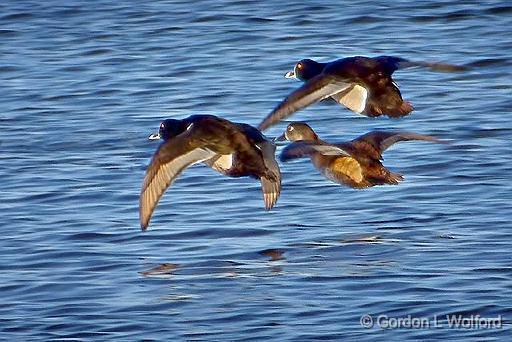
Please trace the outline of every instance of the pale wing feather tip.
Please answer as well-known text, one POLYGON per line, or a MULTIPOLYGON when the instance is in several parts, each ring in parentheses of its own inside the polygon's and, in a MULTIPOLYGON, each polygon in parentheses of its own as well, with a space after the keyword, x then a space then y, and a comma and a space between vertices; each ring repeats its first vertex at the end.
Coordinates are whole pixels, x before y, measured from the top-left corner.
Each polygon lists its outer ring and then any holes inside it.
POLYGON ((271 210, 277 201, 280 193, 280 187, 279 182, 273 181, 268 179, 262 176, 261 180, 262 190, 264 199, 265 207, 266 210, 271 210))
POLYGON ((198 148, 179 156, 165 164, 161 165, 156 171, 152 171, 153 160, 150 166, 144 180, 139 202, 139 213, 141 226, 142 230, 146 230, 149 224, 152 215, 160 199, 165 191, 185 168, 193 164, 201 162, 212 157, 215 153, 206 149, 198 148))

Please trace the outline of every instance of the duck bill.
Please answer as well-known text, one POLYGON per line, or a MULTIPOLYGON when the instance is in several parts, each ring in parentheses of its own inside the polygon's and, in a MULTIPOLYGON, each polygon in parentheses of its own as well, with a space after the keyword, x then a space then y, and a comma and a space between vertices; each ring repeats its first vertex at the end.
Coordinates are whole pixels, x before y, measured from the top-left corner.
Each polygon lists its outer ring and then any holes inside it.
POLYGON ((285 141, 287 140, 284 132, 283 134, 279 136, 274 138, 273 140, 276 142, 280 142, 285 141))
POLYGON ((150 135, 149 134, 148 140, 157 140, 161 139, 161 137, 159 133, 154 133, 150 135))
POLYGON ((284 76, 285 78, 292 79, 297 79, 297 78, 294 71, 288 71, 284 76))

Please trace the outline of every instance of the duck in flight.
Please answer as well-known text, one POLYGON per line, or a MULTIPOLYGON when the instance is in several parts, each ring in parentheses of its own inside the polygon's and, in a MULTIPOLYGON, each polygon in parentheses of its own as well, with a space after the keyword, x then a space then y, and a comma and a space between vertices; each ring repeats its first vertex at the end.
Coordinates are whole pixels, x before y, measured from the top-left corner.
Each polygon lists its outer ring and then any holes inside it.
POLYGON ((400 174, 391 172, 382 163, 382 153, 396 142, 415 140, 420 140, 438 143, 444 142, 434 137, 409 132, 391 131, 373 131, 347 142, 331 144, 321 140, 311 127, 305 123, 299 122, 294 122, 288 125, 284 133, 275 140, 279 141, 286 140, 293 142, 284 148, 280 156, 281 161, 285 162, 299 158, 310 158, 314 166, 327 178, 333 182, 346 185, 353 188, 367 188, 375 185, 392 184, 398 184, 404 177, 400 174))
POLYGON ((142 230, 146 230, 154 210, 166 190, 173 182, 187 167, 197 163, 203 162, 213 169, 228 177, 239 177, 248 176, 260 180, 266 209, 270 210, 275 204, 280 194, 281 186, 281 179, 280 170, 275 158, 275 145, 258 130, 250 125, 232 122, 212 115, 193 115, 182 120, 168 119, 162 122, 158 134, 153 134, 148 138, 164 140, 155 153, 146 171, 140 195, 139 206, 140 222, 142 230))
POLYGON ((329 98, 357 113, 371 117, 384 115, 395 118, 402 117, 412 112, 414 108, 410 102, 404 101, 397 84, 392 78, 393 72, 401 68, 420 66, 429 68, 435 71, 443 71, 447 72, 464 71, 466 67, 441 63, 414 62, 402 58, 390 56, 369 57, 355 56, 340 59, 326 63, 317 62, 311 59, 303 59, 296 64, 293 71, 286 73, 285 77, 301 80, 305 83, 290 94, 259 124, 258 129, 265 130, 296 112, 316 102, 329 98))

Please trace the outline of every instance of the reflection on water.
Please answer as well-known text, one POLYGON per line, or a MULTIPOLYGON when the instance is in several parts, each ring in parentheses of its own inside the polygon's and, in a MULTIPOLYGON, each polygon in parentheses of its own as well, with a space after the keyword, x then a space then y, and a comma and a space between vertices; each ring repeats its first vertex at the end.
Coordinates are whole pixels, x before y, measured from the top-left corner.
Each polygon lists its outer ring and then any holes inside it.
POLYGON ((163 276, 172 275, 173 271, 174 271, 180 266, 175 264, 169 263, 164 263, 162 264, 152 268, 149 270, 141 272, 141 274, 148 277, 153 276, 163 276))
POLYGON ((269 258, 271 262, 272 261, 276 261, 283 260, 285 259, 282 251, 281 250, 273 249, 268 249, 261 252, 259 253, 269 258))

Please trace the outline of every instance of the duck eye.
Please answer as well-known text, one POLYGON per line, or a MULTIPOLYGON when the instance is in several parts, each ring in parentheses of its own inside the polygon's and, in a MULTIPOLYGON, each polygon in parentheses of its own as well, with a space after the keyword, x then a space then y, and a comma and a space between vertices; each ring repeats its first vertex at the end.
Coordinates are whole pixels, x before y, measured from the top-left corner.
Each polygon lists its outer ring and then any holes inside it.
POLYGON ((298 69, 302 69, 303 67, 302 63, 298 63, 297 66, 298 69))

